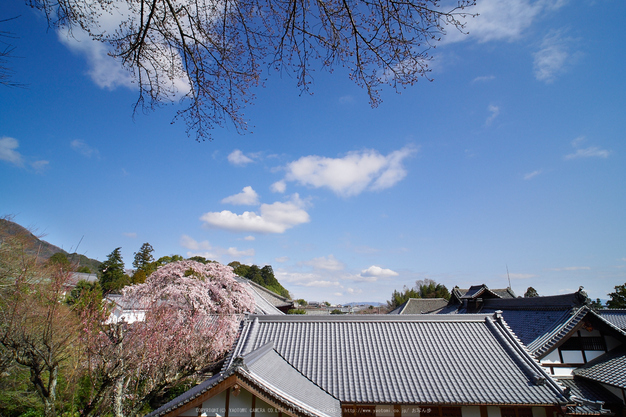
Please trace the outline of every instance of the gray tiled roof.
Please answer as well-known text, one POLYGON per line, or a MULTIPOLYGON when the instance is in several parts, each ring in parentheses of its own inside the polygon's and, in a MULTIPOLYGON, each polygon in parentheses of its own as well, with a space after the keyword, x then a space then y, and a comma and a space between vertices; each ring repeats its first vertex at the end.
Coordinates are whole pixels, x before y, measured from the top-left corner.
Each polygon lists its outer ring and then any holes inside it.
POLYGON ((66 284, 70 286, 76 286, 79 281, 86 281, 92 283, 97 282, 98 278, 97 274, 85 273, 76 272, 72 272, 68 278, 66 284))
POLYGON ((603 404, 619 404, 621 401, 614 395, 597 384, 580 378, 564 377, 558 379, 559 383, 565 387, 571 389, 571 395, 582 400, 578 406, 569 406, 567 414, 584 415, 601 415, 610 413, 610 410, 604 409, 603 404))
POLYGON ((604 319, 612 324, 616 327, 622 330, 626 330, 626 309, 602 309, 595 312, 604 319))
MULTIPOLYGON (((506 322, 516 335, 536 357, 541 357, 547 353, 568 334, 585 316, 591 310, 586 306, 588 301, 586 294, 582 289, 574 293, 552 296, 521 298, 484 298, 480 313, 492 314, 496 311, 501 311, 506 322)), ((460 306, 455 313, 466 314, 467 310, 460 306)), ((463 290, 455 288, 458 296, 463 290)), ((444 312, 451 313, 450 307, 444 312)))
POLYGON ((268 303, 277 308, 282 307, 287 307, 293 305, 293 301, 285 297, 283 297, 264 287, 246 278, 240 277, 239 276, 235 278, 239 283, 247 284, 250 288, 255 290, 256 293, 264 299, 265 303, 268 303))
MULTIPOLYGON (((566 311, 560 310, 500 310, 506 322, 520 340, 527 346, 536 340, 552 332, 556 327, 561 326, 571 317, 571 310, 566 311)), ((483 309, 480 313, 492 314, 499 309, 483 309)), ((529 347, 531 352, 534 350, 529 347)))
POLYGON ((448 300, 441 298, 410 298, 409 300, 388 314, 421 314, 437 312, 448 305, 448 300))
POLYGON ((265 292, 260 290, 258 285, 251 285, 256 284, 251 281, 243 278, 236 278, 238 282, 239 282, 246 286, 253 297, 255 301, 255 309, 254 313, 257 314, 268 315, 266 314, 278 315, 285 314, 279 310, 272 302, 268 301, 268 296, 265 292))
POLYGON ((254 386, 265 394, 292 409, 297 410, 298 414, 316 417, 341 417, 341 411, 340 402, 309 380, 287 362, 273 349, 272 344, 269 343, 245 355, 238 356, 227 370, 216 375, 184 393, 148 415, 148 417, 154 417, 163 415, 184 405, 205 393, 230 376, 235 375, 254 386))
POLYGON ((531 310, 565 310, 586 305, 588 300, 583 291, 579 290, 578 292, 552 296, 529 297, 490 299, 484 299, 484 308, 497 309, 506 310, 504 309, 531 310))
POLYGON ((364 316, 253 316, 245 323, 232 357, 250 352, 273 341, 275 350, 307 378, 342 402, 378 404, 524 404, 542 405, 567 403, 561 388, 531 357, 502 321, 486 315, 370 315, 364 316))
POLYGON ((536 357, 540 358, 552 350, 552 348, 564 338, 571 333, 580 322, 590 311, 589 307, 584 306, 577 309, 574 309, 571 314, 563 316, 561 320, 557 321, 552 328, 543 335, 532 342, 528 344, 528 348, 536 357))
POLYGON ((589 362, 574 371, 574 375, 589 379, 598 382, 626 389, 626 348, 622 347, 616 349, 589 362))

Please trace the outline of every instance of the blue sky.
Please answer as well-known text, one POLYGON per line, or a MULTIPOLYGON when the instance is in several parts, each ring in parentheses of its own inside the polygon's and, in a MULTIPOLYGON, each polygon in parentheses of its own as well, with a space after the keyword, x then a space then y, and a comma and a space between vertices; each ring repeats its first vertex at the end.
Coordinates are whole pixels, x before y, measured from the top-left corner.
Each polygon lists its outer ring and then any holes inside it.
POLYGON ((12 32, 14 80, 28 85, 24 88, 0 87, 0 214, 14 215, 14 221, 46 235, 45 240, 69 250, 101 260, 120 245, 128 268, 142 243, 152 243, 157 257, 170 254, 201 255, 214 260, 272 265, 279 281, 297 298, 329 302, 386 301, 394 290, 428 277, 449 287, 484 283, 493 288, 507 287, 507 266, 513 290, 520 295, 531 285, 542 295, 574 291, 583 285, 591 297, 605 298, 615 285, 626 283, 626 50, 622 20, 626 9, 625 1, 478 0, 478 17, 468 22, 469 36, 451 32, 434 51, 432 82, 423 80, 399 93, 383 89, 381 106, 371 110, 366 92, 351 82, 342 67, 330 74, 318 65, 311 95, 299 93, 294 77, 270 72, 245 113, 251 131, 241 136, 233 128, 215 129, 212 142, 199 143, 186 135, 183 122, 171 123, 177 106, 169 105, 145 114, 131 115, 137 94, 128 76, 101 46, 76 35, 80 42, 47 27, 45 19, 16 0, 3 4, 0 19, 21 16, 2 25, 2 31, 12 32))

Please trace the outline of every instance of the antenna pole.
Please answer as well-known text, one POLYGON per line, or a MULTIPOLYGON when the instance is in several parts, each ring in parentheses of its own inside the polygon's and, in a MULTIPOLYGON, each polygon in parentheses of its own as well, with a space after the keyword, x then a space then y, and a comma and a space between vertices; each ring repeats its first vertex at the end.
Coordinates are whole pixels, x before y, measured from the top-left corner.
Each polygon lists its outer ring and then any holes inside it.
POLYGON ((513 288, 511 286, 511 284, 508 268, 508 264, 504 264, 506 265, 507 275, 508 280, 509 288, 513 288))

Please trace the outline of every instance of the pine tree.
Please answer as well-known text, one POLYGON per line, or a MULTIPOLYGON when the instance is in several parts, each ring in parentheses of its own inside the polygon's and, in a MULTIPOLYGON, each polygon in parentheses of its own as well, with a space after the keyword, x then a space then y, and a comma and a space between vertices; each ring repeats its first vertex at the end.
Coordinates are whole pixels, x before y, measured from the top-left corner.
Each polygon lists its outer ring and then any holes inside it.
POLYGON ((610 298, 607 303, 607 307, 612 308, 626 308, 626 284, 620 285, 615 286, 615 292, 608 294, 610 298))
POLYGON ((129 278, 124 271, 124 265, 121 254, 121 247, 117 247, 107 256, 107 260, 102 263, 99 268, 100 276, 99 280, 101 287, 105 293, 118 290, 130 283, 129 278))

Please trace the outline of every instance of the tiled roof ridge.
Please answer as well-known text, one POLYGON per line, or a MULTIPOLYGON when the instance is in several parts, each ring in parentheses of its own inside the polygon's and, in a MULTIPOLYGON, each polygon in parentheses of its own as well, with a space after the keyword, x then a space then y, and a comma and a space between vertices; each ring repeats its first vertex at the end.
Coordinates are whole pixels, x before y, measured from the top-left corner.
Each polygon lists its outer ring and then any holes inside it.
POLYGON ((558 324, 543 336, 535 340, 528 345, 529 350, 531 351, 536 358, 539 358, 574 329, 591 309, 585 305, 578 308, 574 308, 569 311, 570 317, 563 323, 558 324))
POLYGON ((402 314, 407 307, 411 299, 410 297, 408 300, 399 307, 400 311, 399 310, 398 314, 402 314))
POLYGON ((226 357, 224 363, 220 372, 223 372, 230 368, 231 365, 234 360, 239 354, 240 350, 239 345, 240 340, 248 334, 250 318, 247 314, 241 322, 238 333, 233 343, 232 348, 226 357))
POLYGON ((243 277, 240 277, 244 279, 254 287, 256 287, 261 290, 268 293, 272 296, 277 298, 283 301, 287 304, 288 304, 293 301, 291 300, 274 292, 274 291, 270 290, 267 288, 247 278, 243 277))
POLYGON ((500 312, 496 312, 493 316, 489 316, 485 318, 485 322, 492 332, 501 342, 501 344, 509 354, 509 355, 520 367, 529 379, 534 385, 549 385, 563 400, 567 401, 563 387, 554 380, 532 356, 507 325, 504 321, 500 312))
MULTIPOLYGON (((600 314, 592 309, 590 309, 590 312, 596 317, 616 331, 625 336, 626 336, 626 332, 609 321, 600 314)), ((626 313, 626 310, 622 310, 625 311, 626 313)))
POLYGON ((234 368, 226 372, 221 372, 208 379, 192 388, 186 392, 170 401, 147 415, 145 417, 155 417, 163 415, 170 412, 179 407, 193 400, 230 376, 235 372, 234 368))
POLYGON ((298 400, 262 378, 256 376, 244 368, 237 368, 236 371, 242 379, 248 379, 248 382, 255 385, 267 395, 272 397, 279 402, 283 403, 287 403, 297 409, 297 411, 305 415, 316 417, 330 417, 329 415, 320 411, 314 409, 298 400))
POLYGON ((376 314, 332 315, 317 316, 313 315, 252 315, 248 318, 256 320, 260 322, 355 322, 394 322, 403 321, 426 322, 483 322, 487 316, 491 316, 493 314, 420 314, 402 315, 376 314))
MULTIPOLYGON (((195 399, 211 389, 215 386, 229 377, 235 374, 253 385, 255 385, 266 394, 281 402, 294 406, 303 414, 314 417, 328 417, 327 413, 317 412, 309 407, 261 378, 255 376, 244 366, 239 366, 237 364, 224 371, 210 378, 178 397, 172 400, 146 416, 148 417, 155 417, 163 415, 195 399), (267 386, 271 386, 273 390, 268 389, 267 386)), ((269 352, 264 348, 259 356, 263 356, 269 352)), ((293 367, 293 366, 274 350, 286 363, 293 367)), ((323 390, 328 394, 335 398, 335 397, 323 390)), ((271 346, 271 343, 266 344, 271 346)))
POLYGON ((297 368, 289 361, 278 351, 273 347, 274 343, 275 342, 271 341, 256 349, 242 356, 245 365, 251 365, 258 360, 264 356, 270 351, 274 351, 280 358, 303 377, 319 388, 326 393, 335 399, 339 401, 339 399, 329 392, 306 375, 302 371, 297 368))

